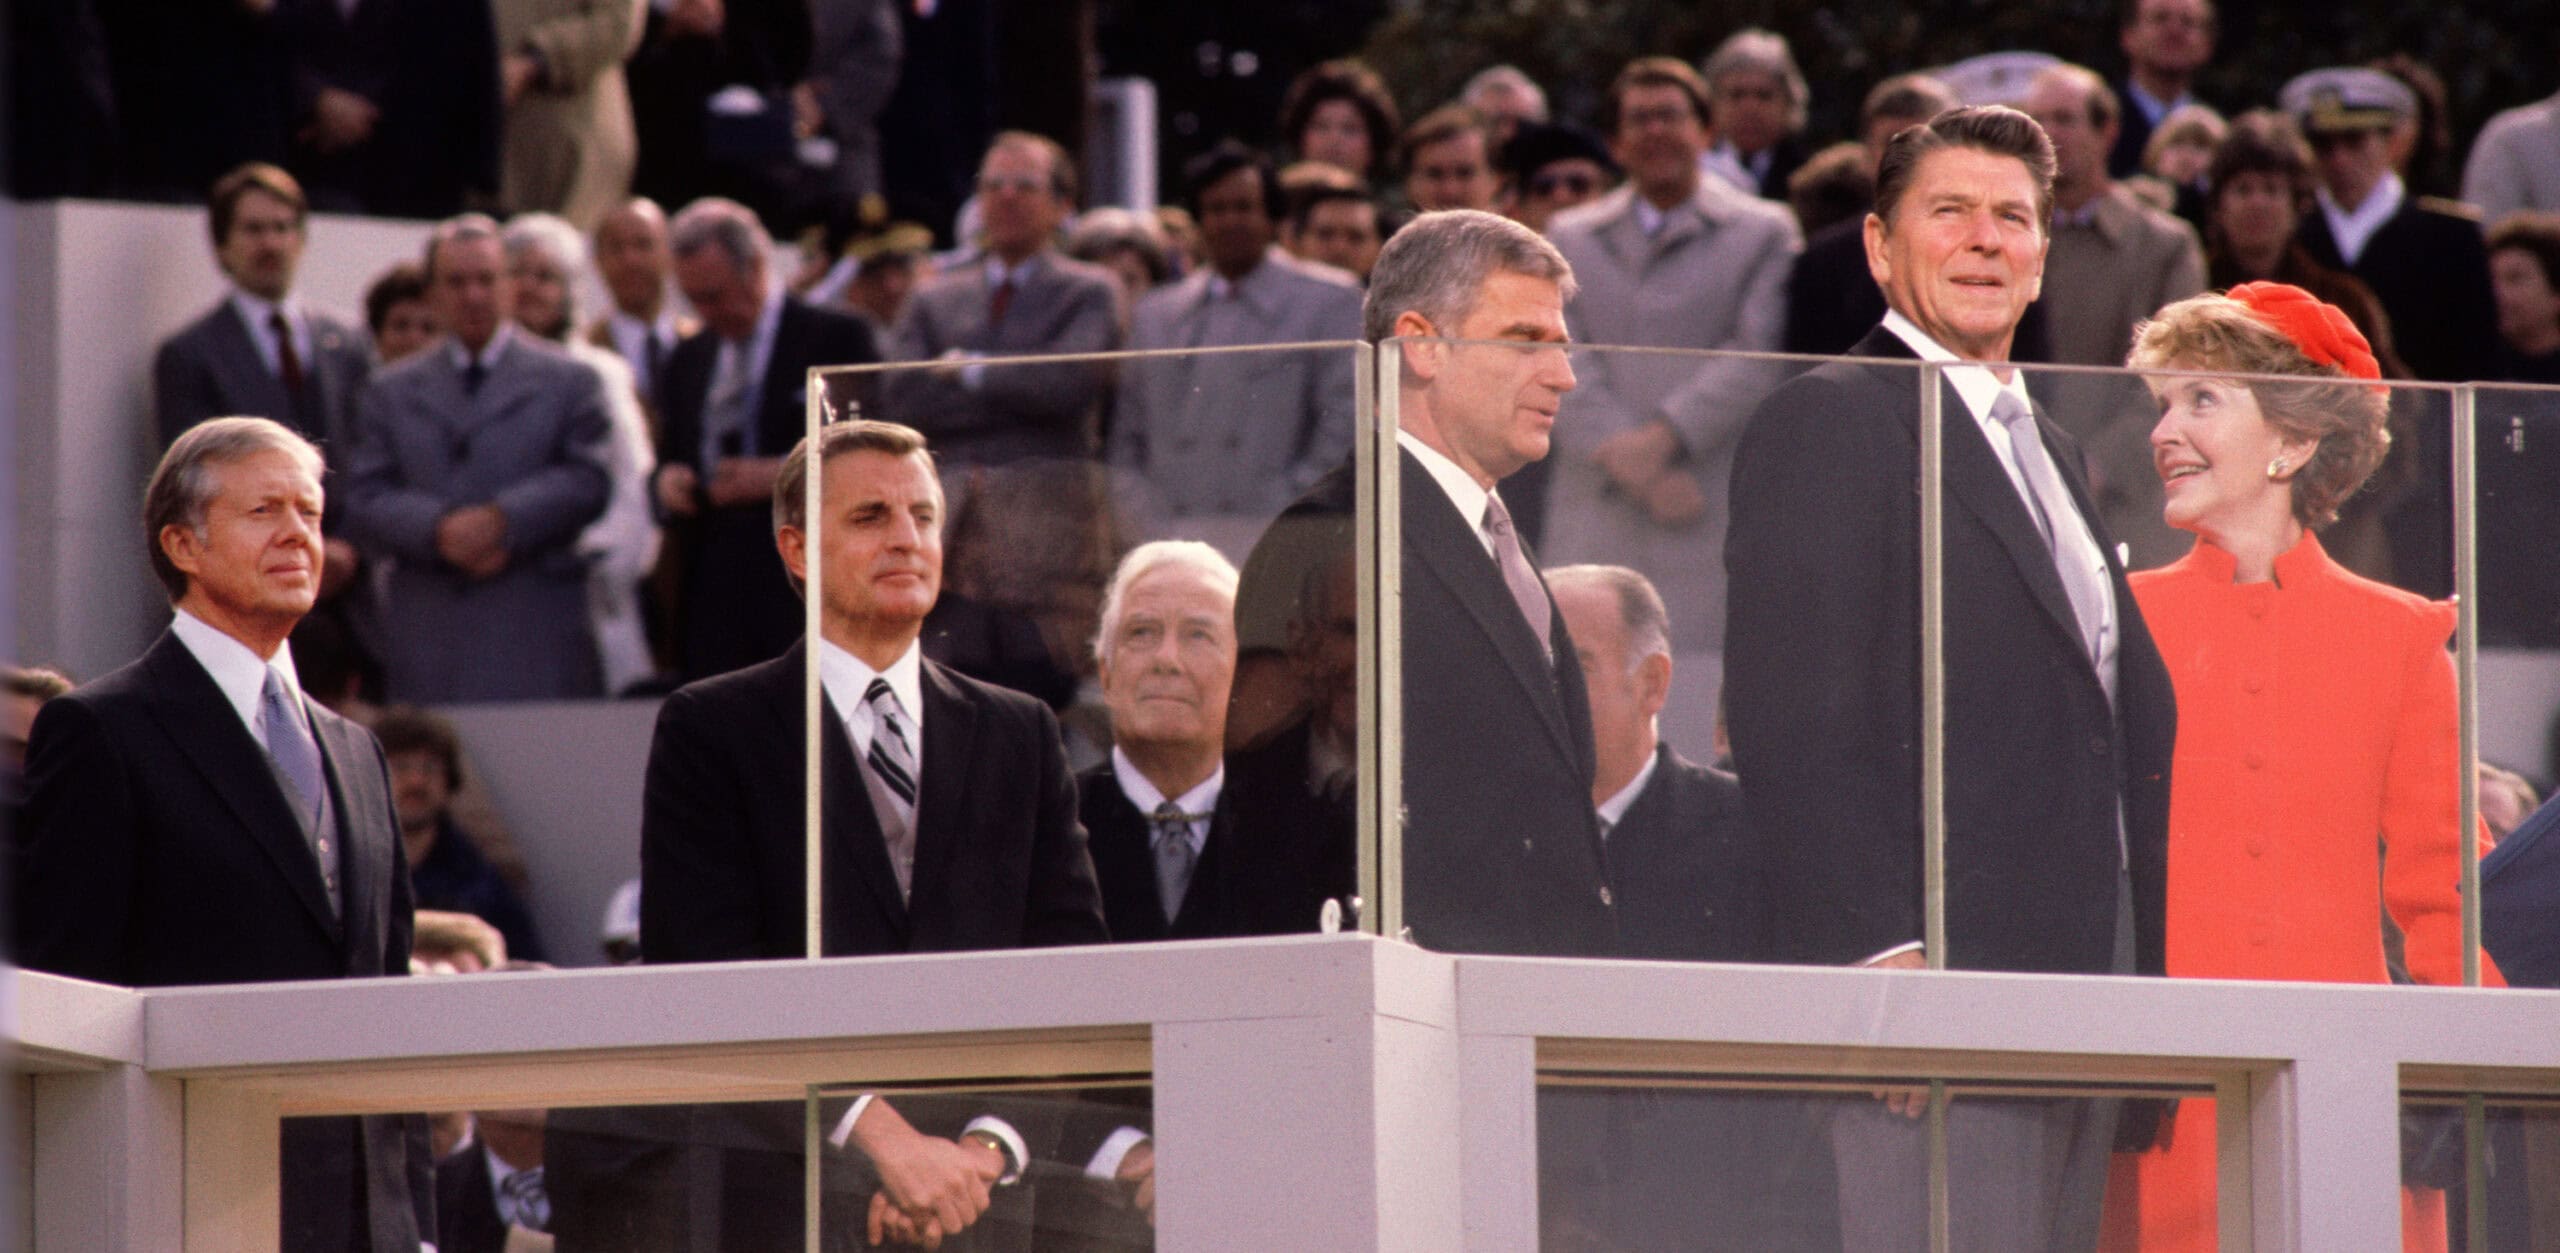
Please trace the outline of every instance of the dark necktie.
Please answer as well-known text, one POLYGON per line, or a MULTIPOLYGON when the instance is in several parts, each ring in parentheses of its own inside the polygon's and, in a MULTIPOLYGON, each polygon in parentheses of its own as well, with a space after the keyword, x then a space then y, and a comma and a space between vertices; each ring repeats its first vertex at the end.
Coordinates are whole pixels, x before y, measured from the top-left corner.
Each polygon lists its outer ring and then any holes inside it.
POLYGON ((988 325, 991 333, 1004 319, 1015 296, 1016 287, 1009 271, 1004 278, 996 284, 991 294, 989 305, 988 325))
POLYGON ((1494 555, 1503 578, 1519 610, 1537 638, 1542 651, 1552 656, 1550 633, 1551 606, 1544 586, 1526 558, 1506 507, 1498 495, 1489 495, 1482 526, 1484 533, 1491 538, 1494 555))
POLYGON ((463 383, 467 395, 475 397, 485 381, 489 367, 475 354, 468 357, 463 374, 463 383))
POLYGON ((872 801, 902 897, 910 893, 914 855, 914 819, 917 801, 916 762, 897 711, 897 698, 884 678, 874 677, 863 698, 874 714, 871 748, 866 756, 866 789, 872 801))
POLYGON ((2065 511, 2074 508, 2045 448, 2031 410, 2012 393, 2004 390, 1995 397, 1990 414, 2009 431, 2013 454, 2028 487, 2027 501, 2073 610, 2085 650, 2094 659, 2099 657, 2105 593, 2096 572, 2071 557, 2076 546, 2065 541, 2058 528, 2065 511))
POLYGON ((334 905, 338 897, 338 867, 330 834, 326 828, 325 786, 321 753, 293 695, 286 686, 280 672, 269 668, 261 694, 258 731, 267 751, 293 795, 289 796, 313 841, 325 887, 334 905))
POLYGON ((302 363, 295 348, 290 326, 280 308, 270 312, 269 325, 277 340, 279 376, 289 395, 298 397, 303 388, 305 376, 302 363))
POLYGON ((657 330, 653 327, 644 329, 643 340, 644 376, 639 382, 644 395, 653 396, 659 380, 666 350, 657 330))
POLYGON ((1158 804, 1151 817, 1160 902, 1168 924, 1178 915, 1199 855, 1188 837, 1193 816, 1185 813, 1171 800, 1158 804))

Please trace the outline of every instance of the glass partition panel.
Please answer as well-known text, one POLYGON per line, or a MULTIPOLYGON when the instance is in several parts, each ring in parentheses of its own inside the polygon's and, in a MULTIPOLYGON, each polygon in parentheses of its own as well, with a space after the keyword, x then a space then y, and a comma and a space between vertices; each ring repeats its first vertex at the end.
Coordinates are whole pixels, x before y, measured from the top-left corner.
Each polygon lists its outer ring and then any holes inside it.
POLYGON ((1935 1219, 1945 1217, 1948 1249, 2022 1248, 2131 1250, 2212 1247, 2217 1231, 2217 1146, 2210 1093, 2201 1089, 1914 1080, 1858 1082, 1769 1077, 1583 1074, 1543 1076, 1538 1098, 1540 1247, 1549 1250, 1698 1250, 1930 1249, 1935 1219))
POLYGON ((2405 1095, 2402 1110, 2404 1248, 2481 1251, 2560 1248, 2560 1102, 2546 1096, 2413 1092, 2405 1095))
POLYGON ((2560 928, 2533 884, 2549 878, 2560 840, 2541 832, 2560 823, 2560 812, 2537 812, 2560 773, 2560 564, 2550 560, 2552 537, 2560 532, 2560 388, 2484 384, 2471 390, 2476 474, 2475 584, 2478 628, 2478 804, 2483 826, 2496 847, 2481 864, 2482 938, 2489 962, 2510 986, 2560 987, 2560 956, 2552 948, 2560 928))
MULTIPOLYGON (((776 679, 768 696, 800 727, 814 664, 835 733, 822 741, 823 777, 784 799, 792 840, 820 840, 798 859, 817 866, 823 935, 808 933, 799 865, 757 890, 788 884, 754 955, 852 954, 1318 931, 1328 912, 1357 919, 1359 592, 1352 529, 1362 345, 1322 344, 1062 358, 952 359, 814 373, 810 423, 885 420, 922 435, 930 470, 888 431, 846 432, 824 475, 800 488, 828 528, 810 617, 828 644, 776 679), (913 640, 926 661, 911 692, 898 661, 913 640)), ((800 532, 783 530, 787 561, 800 532)))
POLYGON ((1080 1253, 1139 1253, 1153 1248, 1157 1153, 1152 1131, 1152 1093, 1144 1077, 1102 1077, 1075 1087, 828 1089, 815 1093, 820 1142, 819 1194, 823 1248, 921 1244, 964 1249, 1020 1248, 1080 1253), (957 1184, 936 1189, 944 1169, 956 1172, 957 1184))
POLYGON ((1396 479, 1402 769, 1401 922, 1423 946, 1458 952, 1848 963, 1923 940, 1914 442, 1917 363, 1847 367, 1849 382, 1778 390, 1805 360, 1600 346, 1407 340, 1380 352, 1380 404, 1411 436, 1396 479), (1843 387, 1871 403, 1841 403, 1843 387))

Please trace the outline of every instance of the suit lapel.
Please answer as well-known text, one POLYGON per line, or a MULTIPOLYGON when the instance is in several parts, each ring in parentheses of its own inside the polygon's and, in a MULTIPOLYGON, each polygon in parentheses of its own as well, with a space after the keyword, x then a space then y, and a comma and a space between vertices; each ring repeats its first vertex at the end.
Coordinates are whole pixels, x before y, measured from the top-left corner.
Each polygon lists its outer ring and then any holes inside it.
MULTIPOLYGON (((2053 625, 2072 641, 2075 651, 2082 652, 2080 627, 2054 565, 2053 555, 2008 470, 1951 382, 1940 380, 1943 439, 1942 477, 1947 499, 1980 522, 1996 539, 2053 625)), ((1890 331, 1879 327, 1853 350, 1859 355, 1912 360, 1908 346, 1890 331)), ((2038 408, 2039 432, 2049 448, 2059 447, 2056 430, 2038 408)), ((1911 424, 1916 447, 1919 407, 1915 400, 1899 407, 1911 424)), ((2084 519, 2089 516, 2084 504, 2075 499, 2084 519)))
POLYGON ((375 869, 402 864, 404 854, 396 847, 395 826, 374 820, 390 811, 390 800, 382 789, 380 775, 363 768, 370 758, 363 741, 365 733, 327 711, 315 709, 313 719, 335 805, 341 865, 341 912, 345 955, 352 965, 368 950, 378 950, 386 928, 383 912, 392 896, 388 882, 374 880, 375 869))
POLYGON ((251 843, 257 845, 293 889, 317 926, 333 936, 340 934, 339 921, 332 916, 319 866, 265 753, 218 686, 174 633, 165 633, 145 657, 153 678, 154 714, 232 815, 251 843))
POLYGON ((778 312, 775 334, 759 394, 760 411, 757 451, 763 456, 782 456, 800 440, 805 426, 806 369, 812 355, 806 344, 811 330, 798 302, 786 295, 778 312))
POLYGON ((1511 675, 1527 691, 1544 724, 1571 761, 1581 762, 1583 754, 1566 724, 1556 687, 1554 665, 1543 652, 1494 564, 1443 489, 1414 457, 1401 453, 1404 533, 1403 540, 1410 565, 1419 564, 1441 583, 1486 634, 1511 675))
POLYGON ((363 358, 341 327, 318 318, 309 318, 313 351, 307 370, 311 405, 334 455, 343 456, 350 433, 336 428, 333 416, 348 411, 347 402, 360 383, 358 375, 363 358))
POLYGON ((216 350, 211 357, 223 379, 225 393, 238 399, 243 410, 290 422, 290 402, 280 379, 267 369, 252 334, 237 306, 227 298, 222 305, 222 316, 213 319, 210 328, 216 350))
MULTIPOLYGON (((901 941, 908 935, 909 911, 898 890, 893 870, 845 724, 831 698, 821 692, 821 775, 822 873, 821 896, 823 950, 828 953, 857 950, 833 923, 856 898, 868 898, 901 941)), ((806 644, 795 644, 774 672, 780 728, 793 738, 791 758, 806 761, 801 750, 804 667, 810 662, 806 644)))
POLYGON ((979 827, 969 782, 978 732, 979 708, 933 662, 924 661, 920 673, 923 710, 923 749, 917 811, 913 900, 938 899, 948 878, 948 866, 963 834, 979 827))

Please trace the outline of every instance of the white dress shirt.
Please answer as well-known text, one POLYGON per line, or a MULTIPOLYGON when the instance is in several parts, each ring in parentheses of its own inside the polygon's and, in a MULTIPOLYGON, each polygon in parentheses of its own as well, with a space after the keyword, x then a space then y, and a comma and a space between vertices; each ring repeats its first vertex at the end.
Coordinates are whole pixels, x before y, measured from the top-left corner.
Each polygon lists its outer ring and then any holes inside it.
MULTIPOLYGON (((1114 746, 1111 756, 1115 778, 1124 795, 1143 816, 1152 820, 1155 809, 1167 800, 1156 785, 1143 775, 1120 747, 1114 746)), ((1223 786, 1224 767, 1222 761, 1207 779, 1173 800, 1177 808, 1186 815, 1208 815, 1214 811, 1223 786)), ((1184 823, 1185 838, 1196 858, 1204 851, 1207 821, 1202 818, 1184 823)))
POLYGON ((609 338, 615 351, 631 368, 642 395, 654 398, 659 379, 649 375, 649 341, 656 341, 659 350, 658 359, 661 366, 672 353, 680 337, 676 317, 672 311, 662 308, 654 321, 646 322, 628 313, 617 310, 609 315, 606 325, 609 338))
POLYGON ((1483 522, 1492 493, 1444 454, 1433 448, 1408 431, 1399 430, 1397 437, 1400 447, 1415 457, 1456 508, 1489 557, 1495 557, 1493 541, 1483 530, 1483 522))
POLYGON ((1647 754, 1641 767, 1631 780, 1598 807, 1601 833, 1605 839, 1623 818, 1624 814, 1642 793, 1655 773, 1660 760, 1659 752, 1647 754))
POLYGON ((206 670, 240 718, 254 740, 265 743, 258 729, 258 712, 268 671, 280 674, 286 690, 303 700, 290 649, 279 647, 272 659, 260 659, 247 645, 183 609, 177 609, 171 624, 171 630, 206 670))
POLYGON ((272 302, 235 287, 230 298, 230 304, 247 325, 253 344, 267 370, 281 378, 281 358, 272 319, 279 312, 283 315, 298 362, 307 378, 312 367, 312 340, 308 319, 298 302, 289 293, 282 301, 272 302))
POLYGON ((2349 209, 2340 205, 2324 185, 2315 192, 2318 205, 2344 262, 2350 267, 2355 265, 2374 235, 2392 217, 2397 214, 2406 198, 2406 187, 2396 173, 2386 172, 2361 204, 2349 209))

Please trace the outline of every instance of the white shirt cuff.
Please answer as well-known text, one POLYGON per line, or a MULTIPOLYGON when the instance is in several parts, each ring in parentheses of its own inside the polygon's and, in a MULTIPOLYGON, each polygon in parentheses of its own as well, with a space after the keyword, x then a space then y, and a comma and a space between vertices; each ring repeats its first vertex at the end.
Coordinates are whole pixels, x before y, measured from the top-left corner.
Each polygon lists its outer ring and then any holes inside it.
POLYGON ((1148 1133, 1134 1126, 1122 1126, 1114 1131, 1094 1153, 1085 1168, 1085 1173, 1088 1178, 1108 1183, 1116 1181, 1119 1169, 1128 1154, 1149 1138, 1148 1133))
POLYGON ((1876 965, 1889 959, 1905 953, 1923 950, 1925 941, 1913 940, 1882 950, 1859 961, 1855 965, 1863 967, 1876 965))
POLYGON ((988 367, 984 361, 974 361, 960 368, 958 377, 961 384, 967 391, 976 392, 983 390, 985 375, 988 367))
POLYGON ((993 1115, 982 1115, 966 1125, 962 1134, 982 1133, 996 1137, 1004 1145, 1008 1159, 1007 1170, 996 1182, 1001 1186, 1018 1182, 1029 1160, 1027 1147, 1018 1132, 1006 1121, 993 1115))
POLYGON ((848 1143, 858 1119, 875 1097, 871 1092, 858 1095, 827 1137, 830 1145, 842 1150, 848 1143))

